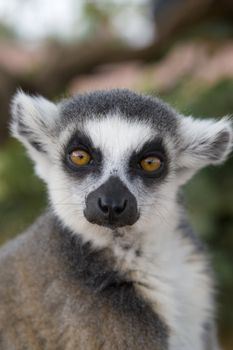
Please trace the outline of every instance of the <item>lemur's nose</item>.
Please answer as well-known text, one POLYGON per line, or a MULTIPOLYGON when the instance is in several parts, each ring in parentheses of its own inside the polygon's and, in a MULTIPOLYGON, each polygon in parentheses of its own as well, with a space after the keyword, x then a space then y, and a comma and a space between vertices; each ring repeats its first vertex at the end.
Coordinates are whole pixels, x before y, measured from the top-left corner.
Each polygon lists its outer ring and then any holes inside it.
POLYGON ((124 198, 110 198, 105 196, 98 198, 98 204, 100 208, 100 209, 105 215, 110 217, 119 216, 122 214, 127 207, 128 200, 124 198))
POLYGON ((106 182, 97 189, 88 195, 86 201, 86 207, 84 211, 84 214, 87 220, 92 223, 113 228, 116 227, 120 227, 128 225, 133 225, 137 221, 139 217, 136 199, 135 197, 123 183, 118 177, 110 177, 107 182, 106 182))

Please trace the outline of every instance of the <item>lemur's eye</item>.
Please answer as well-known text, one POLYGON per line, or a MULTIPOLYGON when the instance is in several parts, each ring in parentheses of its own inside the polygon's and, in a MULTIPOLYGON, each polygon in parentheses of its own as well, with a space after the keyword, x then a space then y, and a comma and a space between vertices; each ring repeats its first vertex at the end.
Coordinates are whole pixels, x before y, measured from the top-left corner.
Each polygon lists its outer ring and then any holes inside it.
POLYGON ((76 149, 70 153, 70 159, 73 164, 79 166, 84 166, 90 163, 91 159, 91 155, 86 151, 80 149, 76 149))
POLYGON ((140 161, 140 165, 142 169, 148 172, 153 172, 159 169, 160 169, 161 165, 161 161, 158 157, 154 156, 148 156, 140 161))

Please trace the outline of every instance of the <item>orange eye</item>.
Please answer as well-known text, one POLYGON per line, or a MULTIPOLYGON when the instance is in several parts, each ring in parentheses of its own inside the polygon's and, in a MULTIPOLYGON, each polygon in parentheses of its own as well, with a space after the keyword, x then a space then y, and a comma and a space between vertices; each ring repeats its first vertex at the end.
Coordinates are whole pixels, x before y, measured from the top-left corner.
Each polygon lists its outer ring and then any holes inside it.
POLYGON ((151 156, 147 157, 142 160, 141 160, 140 164, 143 170, 147 171, 148 172, 152 172, 158 170, 161 166, 161 161, 158 157, 154 156, 151 156))
POLYGON ((74 165, 83 166, 89 164, 91 160, 91 157, 89 153, 83 150, 79 149, 75 150, 70 154, 70 159, 74 165))

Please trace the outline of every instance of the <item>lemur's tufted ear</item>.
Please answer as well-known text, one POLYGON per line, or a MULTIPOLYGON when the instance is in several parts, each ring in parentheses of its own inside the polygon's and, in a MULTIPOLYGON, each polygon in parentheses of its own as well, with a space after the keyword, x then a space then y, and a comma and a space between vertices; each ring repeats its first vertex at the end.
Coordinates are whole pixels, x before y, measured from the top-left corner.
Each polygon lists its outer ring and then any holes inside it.
POLYGON ((233 142, 233 131, 231 119, 226 117, 219 120, 209 119, 205 120, 195 119, 191 117, 187 117, 179 116, 180 140, 178 144, 178 158, 177 177, 179 184, 184 184, 201 168, 211 164, 221 164, 232 150, 233 142))
POLYGON ((48 165, 49 161, 48 157, 49 145, 51 141, 51 135, 53 127, 55 126, 56 120, 59 114, 57 106, 53 103, 40 96, 30 96, 19 90, 13 98, 11 108, 12 114, 11 131, 12 135, 22 142, 26 147, 30 156, 36 164, 36 173, 45 180, 45 174, 49 171, 48 165))

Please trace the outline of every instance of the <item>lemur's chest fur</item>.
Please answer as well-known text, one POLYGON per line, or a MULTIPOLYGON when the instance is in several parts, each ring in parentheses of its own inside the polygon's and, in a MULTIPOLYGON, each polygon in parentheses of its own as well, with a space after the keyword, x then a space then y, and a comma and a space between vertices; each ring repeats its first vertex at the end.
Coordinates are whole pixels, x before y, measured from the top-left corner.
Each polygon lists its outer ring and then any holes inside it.
POLYGON ((169 234, 166 244, 163 237, 159 237, 159 233, 154 233, 157 245, 149 245, 143 249, 136 245, 132 246, 121 237, 115 239, 113 249, 95 250, 89 243, 83 244, 78 237, 73 236, 63 241, 65 250, 63 246, 64 257, 68 264, 71 275, 89 288, 101 298, 106 298, 119 313, 123 312, 136 319, 144 325, 148 324, 148 332, 153 327, 167 333, 168 345, 170 350, 198 350, 205 349, 204 340, 204 326, 209 322, 209 316, 212 312, 212 301, 210 295, 211 287, 211 279, 206 275, 207 264, 203 255, 188 238, 184 238, 180 232, 176 232, 177 236, 169 234))
POLYGON ((166 247, 163 245, 163 251, 158 252, 150 246, 147 252, 142 251, 140 255, 135 254, 135 258, 126 259, 128 266, 128 273, 140 295, 151 305, 152 309, 160 315, 167 325, 170 331, 169 344, 171 349, 202 349, 204 345, 203 339, 204 335, 203 329, 213 311, 213 307, 211 298, 212 282, 209 276, 206 274, 207 266, 204 256, 195 251, 195 250, 188 241, 179 242, 174 240, 174 242, 169 241, 166 247))
MULTIPOLYGON (((94 249, 90 243, 83 243, 81 238, 77 235, 73 235, 68 231, 63 231, 59 233, 60 239, 60 247, 58 253, 64 264, 65 275, 70 284, 77 282, 77 288, 83 288, 87 290, 87 294, 90 293, 92 301, 99 310, 105 309, 107 305, 109 311, 107 317, 111 318, 114 314, 122 325, 126 321, 125 329, 126 333, 125 343, 124 347, 128 349, 127 344, 131 348, 131 337, 135 338, 134 348, 140 345, 148 349, 168 349, 169 328, 163 319, 150 304, 141 294, 136 287, 137 282, 133 281, 131 274, 120 266, 123 261, 115 257, 113 253, 110 249, 94 249), (126 340, 129 336, 129 342, 126 340)), ((124 337, 123 333, 119 337, 119 344, 124 337)), ((125 263, 128 264, 127 257, 125 254, 125 263)), ((82 304, 82 299, 77 301, 82 304)), ((132 251, 132 255, 136 254, 132 251)))

